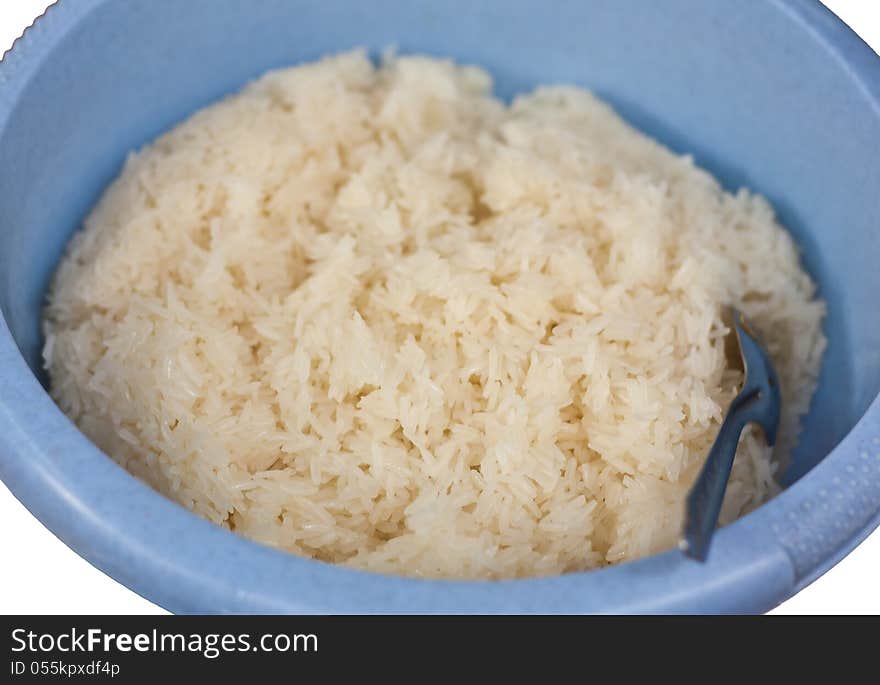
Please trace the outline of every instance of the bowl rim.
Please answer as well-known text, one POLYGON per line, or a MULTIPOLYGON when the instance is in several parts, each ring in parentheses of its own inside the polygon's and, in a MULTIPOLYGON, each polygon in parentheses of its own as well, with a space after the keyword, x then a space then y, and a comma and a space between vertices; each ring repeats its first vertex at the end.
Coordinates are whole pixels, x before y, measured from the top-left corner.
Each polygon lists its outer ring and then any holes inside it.
MULTIPOLYGON (((443 612, 518 613, 766 611, 814 580, 848 553, 880 523, 880 485, 865 477, 858 483, 850 477, 874 464, 880 474, 880 394, 839 444, 815 467, 773 500, 718 532, 709 561, 702 566, 673 551, 608 568, 553 577, 494 581, 429 580, 377 574, 306 559, 253 542, 207 522, 138 481, 88 441, 54 403, 24 361, 4 319, 0 331, 0 477, 16 497, 59 538, 96 567, 153 602, 175 612, 428 613, 443 612), (846 491, 846 509, 822 506, 846 491), (198 549, 185 543, 198 539, 198 549)), ((108 0, 56 1, 13 45, 0 64, 0 141, 20 95, 61 39, 108 0)), ((767 0, 815 38, 849 73, 876 112, 880 112, 880 59, 847 25, 821 4, 789 0, 767 0)))

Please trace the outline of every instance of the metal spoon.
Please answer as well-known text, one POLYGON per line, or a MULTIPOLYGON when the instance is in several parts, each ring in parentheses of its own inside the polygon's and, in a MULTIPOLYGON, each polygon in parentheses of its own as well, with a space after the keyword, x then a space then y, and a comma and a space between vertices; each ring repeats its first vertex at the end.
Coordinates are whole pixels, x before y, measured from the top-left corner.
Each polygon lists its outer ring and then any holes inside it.
POLYGON ((753 330, 741 313, 731 308, 732 319, 745 376, 742 390, 732 402, 700 474, 687 497, 685 521, 679 546, 688 557, 705 562, 717 523, 740 435, 747 424, 754 422, 762 427, 766 441, 771 446, 775 443, 781 408, 781 402, 778 379, 769 358, 760 345, 753 330))

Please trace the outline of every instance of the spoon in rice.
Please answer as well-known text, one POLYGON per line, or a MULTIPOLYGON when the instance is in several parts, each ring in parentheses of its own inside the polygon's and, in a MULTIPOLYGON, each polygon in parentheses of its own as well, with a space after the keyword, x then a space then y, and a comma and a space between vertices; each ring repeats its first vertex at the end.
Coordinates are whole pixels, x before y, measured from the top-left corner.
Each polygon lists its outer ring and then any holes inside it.
POLYGON ((761 425, 767 443, 771 446, 775 443, 781 410, 781 401, 778 378, 768 356, 761 346, 753 329, 741 313, 731 307, 730 312, 739 352, 745 374, 742 390, 732 402, 702 469, 686 500, 685 520, 679 545, 684 554, 699 561, 705 561, 717 523, 741 432, 751 422, 761 425))

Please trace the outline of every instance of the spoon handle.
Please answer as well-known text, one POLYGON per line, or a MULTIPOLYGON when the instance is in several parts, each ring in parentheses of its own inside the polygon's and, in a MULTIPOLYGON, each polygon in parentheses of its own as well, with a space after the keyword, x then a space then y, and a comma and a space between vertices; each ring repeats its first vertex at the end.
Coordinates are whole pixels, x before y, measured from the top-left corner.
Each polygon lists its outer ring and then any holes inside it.
POLYGON ((728 411, 697 480, 688 494, 686 502, 685 523, 679 546, 686 555, 700 561, 705 561, 718 520, 728 481, 732 468, 741 432, 751 419, 750 412, 756 393, 737 395, 728 411))

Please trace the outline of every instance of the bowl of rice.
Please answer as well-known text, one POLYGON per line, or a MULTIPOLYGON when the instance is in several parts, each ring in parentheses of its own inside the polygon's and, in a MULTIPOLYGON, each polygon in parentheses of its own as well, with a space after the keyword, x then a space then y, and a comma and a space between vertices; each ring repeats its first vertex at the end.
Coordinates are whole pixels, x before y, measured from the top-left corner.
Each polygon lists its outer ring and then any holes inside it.
POLYGON ((637 2, 562 4, 549 14, 531 0, 497 3, 208 2, 61 0, 33 25, 0 63, 0 230, 0 477, 35 516, 77 552, 128 587, 174 612, 517 612, 764 612, 811 582, 858 544, 880 521, 880 321, 874 301, 880 289, 880 163, 871 152, 880 132, 880 59, 821 4, 779 0, 741 6, 680 0, 653 7, 637 2), (724 310, 738 307, 755 327, 779 375, 783 413, 775 446, 753 425, 740 438, 715 540, 704 564, 677 551, 685 498, 743 381, 724 310))

